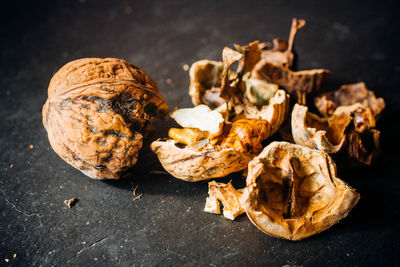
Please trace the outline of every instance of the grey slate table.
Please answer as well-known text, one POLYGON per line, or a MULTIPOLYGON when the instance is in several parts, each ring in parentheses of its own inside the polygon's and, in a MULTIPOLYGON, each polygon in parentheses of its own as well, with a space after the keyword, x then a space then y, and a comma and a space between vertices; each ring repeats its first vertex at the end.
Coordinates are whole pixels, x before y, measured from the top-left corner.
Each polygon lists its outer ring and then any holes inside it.
MULTIPOLYGON (((400 188, 398 139, 400 111, 399 10, 394 1, 336 3, 336 1, 86 1, 14 1, 9 7, 2 3, 0 54, 0 265, 29 266, 130 266, 134 265, 189 266, 254 266, 258 265, 281 266, 354 266, 399 265, 399 210, 400 188), (274 37, 287 38, 292 17, 305 18, 308 24, 299 33, 296 40, 297 64, 299 69, 322 67, 330 69, 333 74, 328 89, 336 89, 340 84, 362 81, 386 100, 387 108, 378 124, 382 134, 382 153, 371 167, 346 170, 339 167, 339 176, 360 192, 361 200, 348 217, 327 231, 301 242, 291 242, 270 237, 257 230, 244 215, 233 221, 202 212, 207 194, 207 182, 187 183, 166 175, 149 173, 162 168, 146 142, 132 176, 126 180, 102 182, 90 179, 61 160, 51 149, 41 121, 41 108, 47 96, 47 86, 52 75, 69 60, 85 57, 116 57, 125 59, 145 69, 157 82, 170 107, 191 107, 188 91, 189 77, 183 66, 200 59, 220 60, 223 47, 247 43, 253 40, 269 41, 274 37), (72 197, 80 198, 78 204, 69 210, 62 201, 72 197), (137 185, 144 197, 133 202, 132 188, 137 185)), ((168 128, 175 124, 170 120, 155 122, 156 130, 148 140, 166 136, 168 128)), ((220 180, 226 182, 232 179, 234 186, 244 186, 241 175, 232 175, 220 180)))

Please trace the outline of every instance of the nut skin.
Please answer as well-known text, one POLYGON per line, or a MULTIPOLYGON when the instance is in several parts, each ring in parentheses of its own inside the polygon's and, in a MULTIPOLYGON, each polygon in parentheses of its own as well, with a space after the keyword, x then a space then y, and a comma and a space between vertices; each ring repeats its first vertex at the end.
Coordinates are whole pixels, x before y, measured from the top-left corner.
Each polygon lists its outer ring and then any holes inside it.
POLYGON ((143 135, 148 127, 148 121, 154 118, 163 118, 168 112, 168 107, 165 100, 159 93, 156 83, 140 68, 123 60, 112 58, 85 58, 70 62, 61 68, 52 78, 48 90, 48 98, 42 109, 43 119, 43 124, 47 131, 50 143, 55 152, 64 160, 90 177, 96 179, 119 179, 125 170, 135 165, 142 145, 143 135))

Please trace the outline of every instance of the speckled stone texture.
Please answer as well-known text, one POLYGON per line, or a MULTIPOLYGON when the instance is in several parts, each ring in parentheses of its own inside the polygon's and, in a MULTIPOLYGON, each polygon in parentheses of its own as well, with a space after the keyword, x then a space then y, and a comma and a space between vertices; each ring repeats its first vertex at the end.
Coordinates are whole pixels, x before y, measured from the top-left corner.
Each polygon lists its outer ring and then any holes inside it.
MULTIPOLYGON (((112 266, 158 265, 169 266, 266 266, 387 266, 399 264, 400 247, 399 220, 400 181, 398 173, 398 119, 400 115, 400 65, 399 46, 400 26, 396 1, 341 1, 139 1, 9 1, 12 6, 1 5, 0 50, 0 265, 31 266, 112 266), (327 231, 300 242, 291 242, 264 235, 243 215, 232 222, 220 216, 203 212, 207 191, 207 182, 189 183, 175 179, 165 174, 151 172, 163 170, 156 157, 149 149, 150 140, 167 136, 168 127, 177 126, 171 119, 155 123, 156 130, 145 140, 138 161, 129 178, 118 181, 97 181, 89 178, 60 159, 51 148, 41 121, 41 109, 47 97, 47 88, 52 75, 67 62, 82 57, 112 57, 124 59, 142 68, 157 82, 159 89, 171 108, 192 106, 188 93, 189 76, 182 66, 201 59, 219 60, 224 46, 243 45, 253 40, 269 41, 274 37, 288 38, 292 17, 305 18, 308 24, 298 32, 295 46, 298 69, 325 68, 331 71, 330 89, 337 89, 340 85, 362 81, 380 97, 384 98, 387 105, 377 126, 382 131, 382 153, 371 167, 344 169, 339 166, 338 175, 361 194, 361 199, 349 216, 327 231), (70 209, 62 202, 75 196, 80 200, 70 209), (132 199, 143 193, 141 199, 132 199), (131 194, 137 185, 136 195, 131 194)), ((232 182, 235 187, 244 186, 242 175, 230 175, 218 182, 232 182)))

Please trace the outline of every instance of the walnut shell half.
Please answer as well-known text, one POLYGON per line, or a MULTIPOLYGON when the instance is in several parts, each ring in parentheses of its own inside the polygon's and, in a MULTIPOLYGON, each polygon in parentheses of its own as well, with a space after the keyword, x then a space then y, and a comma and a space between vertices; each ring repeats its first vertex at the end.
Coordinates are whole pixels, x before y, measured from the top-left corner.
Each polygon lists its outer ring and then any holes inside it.
POLYGON ((188 146, 180 144, 176 141, 171 139, 158 139, 151 144, 151 148, 156 154, 165 170, 167 170, 170 174, 179 179, 191 182, 196 182, 213 178, 223 177, 231 173, 245 169, 248 163, 254 156, 254 154, 240 152, 231 148, 226 148, 218 146, 215 146, 209 143, 203 145, 193 146, 188 146))
POLYGON ((248 174, 246 181, 246 185, 241 201, 250 220, 262 231, 273 236, 290 240, 300 240, 321 232, 327 229, 346 216, 359 200, 359 194, 336 176, 336 166, 328 154, 302 146, 283 142, 273 142, 249 163, 248 174))
POLYGON ((143 135, 150 119, 157 118, 163 118, 168 112, 168 107, 165 100, 158 92, 156 83, 140 68, 123 60, 112 58, 85 58, 70 62, 61 68, 52 78, 48 90, 48 98, 43 107, 43 124, 47 131, 50 143, 55 152, 68 163, 92 178, 99 179, 119 179, 123 171, 135 164, 142 144, 143 135))

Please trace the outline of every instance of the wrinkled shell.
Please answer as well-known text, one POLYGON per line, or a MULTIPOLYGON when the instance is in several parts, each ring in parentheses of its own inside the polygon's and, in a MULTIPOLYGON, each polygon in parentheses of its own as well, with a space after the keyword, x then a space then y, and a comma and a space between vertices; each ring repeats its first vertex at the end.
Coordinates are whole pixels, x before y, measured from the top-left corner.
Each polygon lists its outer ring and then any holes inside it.
POLYGON ((118 179, 123 171, 135 164, 142 144, 142 134, 146 129, 148 120, 155 118, 163 118, 168 112, 168 107, 164 99, 158 92, 156 83, 141 69, 125 61, 112 58, 86 58, 73 61, 62 67, 52 78, 48 90, 48 98, 43 108, 43 124, 47 131, 50 143, 55 152, 68 163, 92 178, 99 179, 118 179))
POLYGON ((359 200, 359 194, 336 176, 336 166, 328 154, 302 146, 283 142, 273 142, 249 163, 248 175, 244 192, 241 201, 250 220, 262 231, 273 236, 290 240, 300 240, 321 232, 327 229, 346 216, 359 200))
POLYGON ((160 139, 155 141, 151 145, 151 149, 155 152, 163 167, 173 176, 179 179, 191 182, 195 182, 215 178, 223 177, 231 173, 246 169, 248 162, 255 156, 252 154, 239 152, 232 149, 215 146, 209 143, 201 146, 183 146, 179 144, 174 140, 166 140, 160 139))
POLYGON ((337 116, 333 116, 328 119, 321 118, 316 115, 308 112, 308 107, 296 104, 293 109, 291 120, 292 135, 295 142, 297 144, 320 150, 327 153, 336 153, 342 148, 346 140, 345 130, 352 121, 350 115, 343 113, 337 116))
POLYGON ((370 108, 373 112, 375 117, 379 116, 382 111, 385 107, 385 103, 383 98, 376 98, 374 92, 367 89, 365 83, 362 82, 358 83, 343 85, 337 90, 332 92, 325 93, 315 98, 314 102, 321 114, 325 116, 331 116, 338 107, 343 106, 352 105, 356 103, 360 103, 367 108, 370 108))

